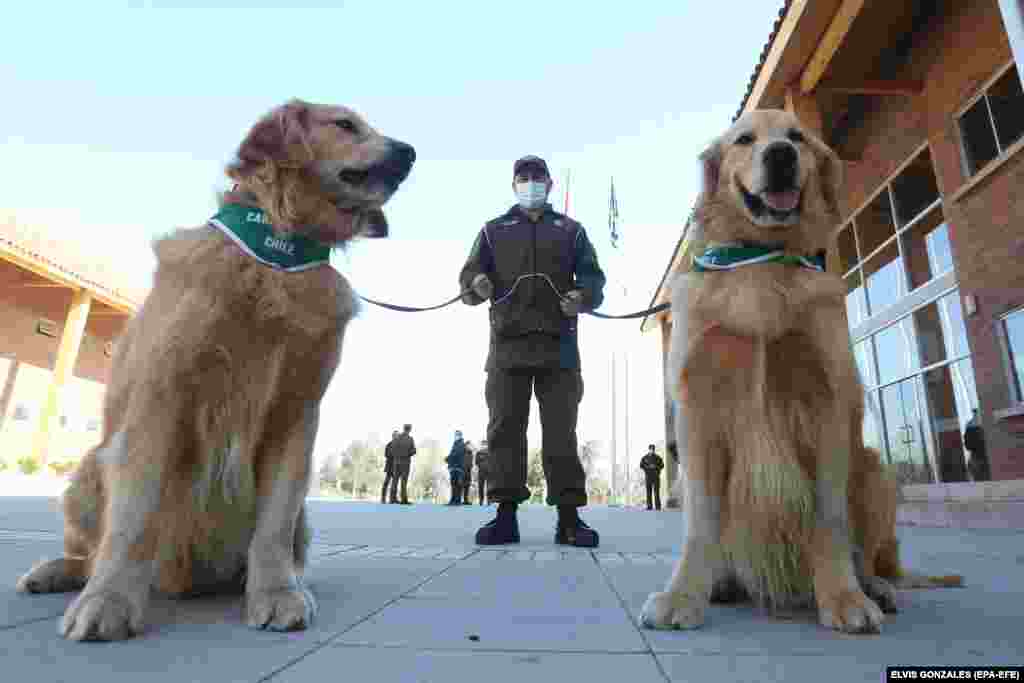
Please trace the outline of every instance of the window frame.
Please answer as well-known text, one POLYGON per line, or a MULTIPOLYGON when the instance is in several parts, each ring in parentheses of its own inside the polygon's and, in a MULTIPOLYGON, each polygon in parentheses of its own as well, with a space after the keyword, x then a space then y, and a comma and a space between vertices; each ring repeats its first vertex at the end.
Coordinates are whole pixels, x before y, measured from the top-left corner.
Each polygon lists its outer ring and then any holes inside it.
POLYGON ((1012 69, 1017 66, 1015 60, 1011 59, 996 69, 993 74, 980 85, 975 93, 954 113, 953 118, 957 131, 958 145, 960 149, 960 163, 965 182, 973 180, 989 167, 1003 159, 1016 143, 1012 143, 1011 146, 1005 147, 1000 143, 998 132, 988 99, 988 91, 1004 76, 1012 69), (983 98, 997 152, 995 157, 972 171, 963 128, 960 123, 965 114, 983 98))
POLYGON ((1010 407, 1024 407, 1024 388, 1019 381, 1015 369, 1006 321, 1007 319, 1016 315, 1024 315, 1024 306, 1018 306, 1007 311, 998 316, 998 337, 1003 362, 1003 366, 1009 390, 1010 407))

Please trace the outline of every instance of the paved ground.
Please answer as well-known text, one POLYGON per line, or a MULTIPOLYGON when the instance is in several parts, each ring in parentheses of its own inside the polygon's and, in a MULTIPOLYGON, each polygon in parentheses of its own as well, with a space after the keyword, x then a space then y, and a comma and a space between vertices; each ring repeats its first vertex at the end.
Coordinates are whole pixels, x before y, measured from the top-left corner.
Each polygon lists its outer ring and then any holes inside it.
POLYGON ((552 543, 553 511, 539 506, 522 510, 522 544, 510 552, 478 549, 472 545, 473 530, 491 515, 492 509, 416 505, 406 507, 310 500, 311 518, 317 532, 309 577, 322 609, 313 628, 303 633, 275 634, 249 630, 241 624, 240 598, 154 602, 144 636, 123 643, 67 643, 56 635, 56 622, 70 595, 22 596, 12 590, 16 577, 41 557, 60 554, 60 518, 52 497, 0 497, 0 605, 0 680, 32 682, 201 681, 488 681, 609 681, 635 683, 654 681, 878 681, 887 664, 1021 665, 1024 661, 1024 584, 1024 533, 902 528, 906 558, 914 568, 934 573, 963 572, 967 588, 900 593, 901 613, 890 618, 881 636, 844 636, 819 628, 809 612, 804 619, 777 620, 749 607, 713 607, 706 627, 694 632, 654 632, 638 629, 635 618, 648 592, 663 585, 679 547, 682 523, 679 512, 654 513, 614 508, 588 508, 583 517, 602 533, 603 545, 597 552, 558 551, 552 543))

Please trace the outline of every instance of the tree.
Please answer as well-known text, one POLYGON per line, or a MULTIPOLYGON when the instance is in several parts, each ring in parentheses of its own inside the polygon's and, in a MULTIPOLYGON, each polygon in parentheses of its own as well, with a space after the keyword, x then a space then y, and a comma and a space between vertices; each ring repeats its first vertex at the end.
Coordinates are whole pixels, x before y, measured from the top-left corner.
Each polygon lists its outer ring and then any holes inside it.
POLYGON ((539 448, 535 448, 528 454, 527 471, 527 486, 531 492, 530 503, 544 503, 545 499, 546 483, 542 450, 539 448))

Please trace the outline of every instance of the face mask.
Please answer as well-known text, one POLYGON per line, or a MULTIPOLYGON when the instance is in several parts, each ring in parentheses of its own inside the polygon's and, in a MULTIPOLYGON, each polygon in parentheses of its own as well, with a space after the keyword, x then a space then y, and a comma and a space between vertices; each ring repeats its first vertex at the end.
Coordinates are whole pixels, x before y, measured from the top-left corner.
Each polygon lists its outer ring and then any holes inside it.
POLYGON ((547 192, 547 188, 546 183, 531 181, 532 182, 518 183, 515 186, 515 195, 520 206, 525 209, 533 209, 541 207, 546 200, 547 192))

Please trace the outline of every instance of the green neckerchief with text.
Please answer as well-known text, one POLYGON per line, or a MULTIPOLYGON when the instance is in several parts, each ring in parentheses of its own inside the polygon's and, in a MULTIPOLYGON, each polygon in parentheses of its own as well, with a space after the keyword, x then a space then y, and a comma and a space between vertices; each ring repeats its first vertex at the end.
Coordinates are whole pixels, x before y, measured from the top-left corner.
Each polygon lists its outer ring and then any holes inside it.
POLYGON ((270 267, 288 272, 298 272, 329 263, 330 247, 300 235, 293 235, 287 238, 276 235, 273 231, 271 222, 264 211, 256 207, 228 203, 223 205, 215 216, 208 223, 220 230, 240 248, 255 259, 270 267))
POLYGON ((824 263, 822 258, 811 256, 799 256, 785 253, 782 249, 764 245, 729 243, 708 248, 702 255, 693 257, 693 270, 699 272, 731 270, 742 266, 766 263, 781 263, 801 266, 824 272, 824 263))

